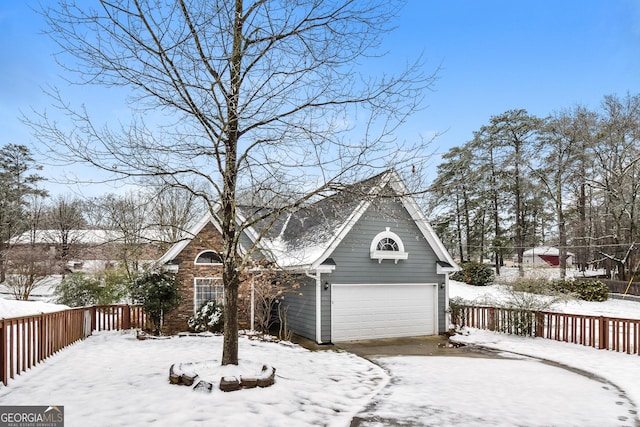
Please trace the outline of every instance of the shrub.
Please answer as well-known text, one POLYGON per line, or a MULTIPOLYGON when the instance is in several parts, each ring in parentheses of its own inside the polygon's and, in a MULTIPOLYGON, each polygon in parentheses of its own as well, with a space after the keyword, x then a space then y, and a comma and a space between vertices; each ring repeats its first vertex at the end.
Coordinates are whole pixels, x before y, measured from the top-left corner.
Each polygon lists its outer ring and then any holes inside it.
POLYGON ((102 289, 99 295, 98 304, 109 304, 120 303, 128 297, 129 293, 129 281, 128 276, 124 271, 115 269, 107 269, 98 275, 98 278, 102 286, 102 289))
POLYGON ((558 293, 551 281, 545 278, 519 277, 508 284, 512 290, 518 292, 523 292, 542 295, 555 295, 558 293))
POLYGON ((476 262, 470 262, 461 264, 462 270, 455 273, 451 277, 452 280, 461 281, 474 286, 485 286, 494 282, 494 274, 492 268, 484 264, 476 262))
POLYGON ((224 324, 223 307, 214 300, 208 300, 203 303, 195 314, 188 321, 189 328, 193 332, 221 332, 224 324))
POLYGON ((98 275, 98 277, 93 277, 81 272, 75 272, 66 276, 56 288, 55 293, 57 303, 67 305, 71 307, 78 307, 92 305, 107 305, 121 302, 128 295, 128 287, 126 281, 126 276, 113 271, 105 271, 98 275))
POLYGON ((595 301, 599 302, 606 301, 609 296, 609 291, 607 286, 602 282, 598 280, 557 280, 553 282, 553 287, 558 291, 564 293, 570 293, 576 295, 577 298, 587 301, 595 301))
POLYGON ((452 326, 457 326, 461 328, 465 326, 465 311, 465 307, 472 304, 460 297, 452 297, 449 301, 449 307, 451 315, 451 320, 452 326))
POLYGON ((153 322, 156 334, 161 334, 165 314, 176 308, 179 304, 181 299, 179 293, 179 283, 173 274, 166 272, 146 272, 134 280, 131 285, 131 295, 134 302, 142 304, 151 321, 153 322))
POLYGON ((100 298, 101 290, 100 282, 96 279, 88 276, 81 272, 76 272, 68 275, 58 284, 55 290, 56 300, 57 304, 63 304, 72 307, 79 307, 98 304, 100 298))

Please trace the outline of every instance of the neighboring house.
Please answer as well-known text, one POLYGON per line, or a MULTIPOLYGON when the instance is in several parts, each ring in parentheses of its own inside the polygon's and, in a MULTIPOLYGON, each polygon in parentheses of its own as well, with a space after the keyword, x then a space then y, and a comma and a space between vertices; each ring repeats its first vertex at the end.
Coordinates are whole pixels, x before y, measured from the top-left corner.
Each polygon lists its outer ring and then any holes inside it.
MULTIPOLYGON (((93 272, 111 265, 117 265, 121 257, 121 253, 127 245, 134 246, 125 240, 121 232, 101 229, 75 229, 68 231, 65 263, 61 267, 67 271, 76 271, 93 272)), ((29 230, 10 240, 8 258, 12 257, 12 253, 21 253, 30 251, 34 248, 48 252, 58 258, 62 252, 62 245, 59 230, 37 230, 34 232, 29 230)), ((158 238, 159 232, 147 231, 140 238, 136 244, 136 255, 141 264, 147 264, 156 260, 161 251, 163 244, 158 238)))
MULTIPOLYGON (((560 264, 560 252, 558 248, 553 247, 541 246, 542 247, 537 247, 527 250, 523 253, 523 266, 528 267, 558 267, 560 264)), ((567 267, 572 267, 574 254, 567 251, 566 258, 567 267)))
MULTIPOLYGON (((264 235, 255 258, 267 258, 295 278, 300 287, 285 296, 284 303, 287 308, 287 326, 292 332, 321 343, 378 338, 441 334, 448 330, 448 274, 459 269, 411 196, 397 196, 408 193, 396 171, 388 171, 373 178, 345 188, 312 204, 280 216, 264 235)), ((212 296, 219 299, 222 292, 221 267, 219 263, 220 231, 210 215, 206 215, 190 232, 191 237, 176 244, 160 259, 160 263, 177 272, 182 284, 183 304, 168 320, 173 330, 185 329, 188 318, 205 298, 212 296)), ((265 211, 261 208, 238 208, 240 222, 265 211)), ((264 221, 249 229, 245 237, 247 244, 254 243, 264 221)))
MULTIPOLYGON (((162 252, 161 248, 167 246, 157 239, 159 233, 152 231, 147 231, 135 245, 125 241, 121 232, 99 229, 75 229, 68 232, 68 243, 65 248, 66 256, 61 259, 63 251, 59 230, 45 230, 27 231, 9 241, 9 248, 6 254, 9 264, 13 261, 20 260, 24 262, 44 255, 54 263, 48 276, 38 282, 29 298, 34 300, 53 301, 55 289, 60 282, 64 274, 71 272, 82 272, 91 274, 100 272, 107 268, 118 266, 125 255, 130 259, 135 258, 141 268, 154 263, 162 252)), ((3 282, 0 286, 0 298, 13 298, 11 289, 3 282)))

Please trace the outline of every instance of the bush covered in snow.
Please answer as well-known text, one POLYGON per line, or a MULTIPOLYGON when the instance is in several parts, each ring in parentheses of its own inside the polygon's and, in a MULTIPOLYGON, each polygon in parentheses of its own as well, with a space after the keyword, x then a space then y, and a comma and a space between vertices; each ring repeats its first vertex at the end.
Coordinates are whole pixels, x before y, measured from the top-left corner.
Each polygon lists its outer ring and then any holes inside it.
POLYGON ((487 265, 476 262, 468 262, 461 264, 462 270, 455 273, 451 276, 452 280, 460 281, 475 286, 486 286, 494 282, 494 271, 487 265))
POLYGON ((131 285, 131 296, 134 302, 142 304, 146 312, 154 325, 156 334, 160 334, 166 313, 176 308, 180 304, 179 283, 174 274, 166 272, 146 272, 135 279, 131 285))
POLYGON ((72 307, 79 307, 91 305, 104 305, 117 303, 127 296, 128 292, 128 288, 123 275, 120 275, 116 272, 106 272, 96 277, 80 272, 75 272, 68 275, 57 285, 55 290, 56 300, 57 304, 63 304, 72 307))
POLYGON ((552 282, 553 288, 563 293, 570 293, 575 295, 580 299, 587 301, 595 301, 599 302, 606 301, 609 296, 609 291, 607 285, 598 280, 556 280, 552 282))
POLYGON ((63 304, 72 307, 79 307, 97 304, 99 298, 100 288, 100 284, 98 280, 88 276, 81 272, 76 272, 66 276, 55 289, 56 301, 59 304, 63 304))
POLYGON ((195 314, 188 321, 189 328, 193 332, 221 332, 224 324, 223 307, 214 300, 209 300, 204 302, 195 314))

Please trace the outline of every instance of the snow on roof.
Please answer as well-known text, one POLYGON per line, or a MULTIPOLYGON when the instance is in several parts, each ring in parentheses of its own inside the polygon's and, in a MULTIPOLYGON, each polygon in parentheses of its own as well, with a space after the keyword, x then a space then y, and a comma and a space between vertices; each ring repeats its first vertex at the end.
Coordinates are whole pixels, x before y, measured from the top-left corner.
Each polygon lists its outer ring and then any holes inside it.
MULTIPOLYGON (((526 256, 559 256, 560 252, 558 248, 546 246, 540 246, 524 251, 523 255, 526 256)), ((567 255, 573 256, 572 252, 567 252, 567 255)))
MULTIPOLYGON (((332 252, 373 201, 385 188, 389 188, 397 194, 403 195, 408 193, 397 173, 393 170, 389 170, 366 180, 346 186, 335 193, 307 206, 302 207, 294 212, 281 215, 269 230, 261 243, 261 247, 272 255, 281 267, 305 266, 318 267, 332 252)), ((402 202, 438 256, 440 261, 444 261, 457 268, 455 261, 450 256, 413 199, 408 196, 401 196, 402 202)), ((249 210, 245 217, 249 217, 265 212, 261 208, 253 211, 249 210)))
MULTIPOLYGON (((117 242, 123 238, 123 233, 115 230, 94 229, 78 230, 69 230, 68 241, 78 244, 96 245, 117 242)), ((53 244, 61 242, 60 230, 48 229, 50 230, 36 230, 32 237, 32 231, 25 232, 10 240, 10 244, 14 245, 19 244, 27 244, 31 243, 40 244, 53 244)), ((160 234, 157 230, 145 230, 142 234, 142 238, 149 241, 161 241, 160 234)))
MULTIPOLYGON (((390 170, 355 184, 342 186, 331 194, 294 210, 279 211, 257 206, 237 206, 236 210, 239 223, 256 222, 246 230, 247 234, 254 242, 262 235, 258 246, 265 254, 282 267, 316 268, 328 258, 342 239, 379 194, 388 187, 397 194, 407 194, 406 189, 395 171, 390 170)), ((401 200, 435 252, 439 259, 458 269, 457 265, 431 227, 418 206, 411 197, 402 196, 401 200)), ((164 265, 174 259, 207 222, 211 222, 219 229, 214 217, 208 211, 189 233, 189 237, 171 247, 157 262, 164 265)))

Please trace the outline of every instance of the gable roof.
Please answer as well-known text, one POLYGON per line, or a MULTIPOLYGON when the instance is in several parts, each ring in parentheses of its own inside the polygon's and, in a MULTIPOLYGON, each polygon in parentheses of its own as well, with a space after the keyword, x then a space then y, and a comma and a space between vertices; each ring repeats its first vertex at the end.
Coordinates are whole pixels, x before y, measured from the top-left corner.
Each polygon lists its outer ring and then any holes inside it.
MULTIPOLYGON (((254 243, 260 234, 260 230, 265 230, 258 246, 263 253, 283 268, 310 270, 317 270, 322 264, 332 263, 330 256, 376 198, 383 195, 387 188, 393 191, 390 195, 399 196, 402 203, 434 252, 440 262, 450 265, 453 271, 459 268, 431 227, 415 200, 409 195, 407 189, 396 171, 389 170, 369 179, 341 188, 336 192, 313 203, 273 217, 264 207, 237 206, 237 214, 239 222, 244 222, 248 219, 266 216, 247 229, 247 235, 254 243), (269 222, 273 223, 268 227, 269 222)), ((210 220, 219 230, 219 226, 209 212, 189 231, 187 238, 175 244, 158 262, 163 264, 173 260, 210 220)))
POLYGON ((279 217, 261 241, 260 247, 272 257, 281 267, 290 268, 316 269, 330 258, 333 252, 377 197, 382 196, 388 187, 394 192, 390 195, 399 195, 403 205, 437 256, 438 260, 449 264, 455 271, 458 267, 428 222, 422 211, 410 194, 395 170, 390 170, 345 188, 308 206, 303 207, 279 217))
MULTIPOLYGON (((543 246, 539 246, 531 249, 529 249, 523 252, 523 256, 560 256, 560 251, 558 248, 554 247, 543 246)), ((574 254, 568 251, 566 253, 567 256, 573 256, 574 254)))
POLYGON ((174 260, 191 241, 194 237, 198 235, 207 224, 211 223, 221 232, 220 226, 208 210, 205 215, 186 232, 184 237, 169 248, 157 262, 158 265, 163 265, 174 260))

